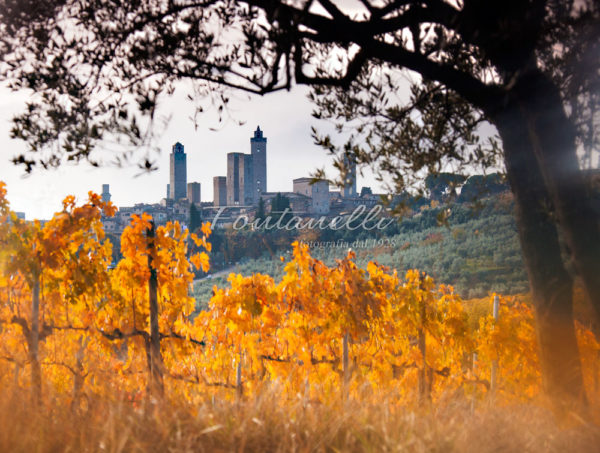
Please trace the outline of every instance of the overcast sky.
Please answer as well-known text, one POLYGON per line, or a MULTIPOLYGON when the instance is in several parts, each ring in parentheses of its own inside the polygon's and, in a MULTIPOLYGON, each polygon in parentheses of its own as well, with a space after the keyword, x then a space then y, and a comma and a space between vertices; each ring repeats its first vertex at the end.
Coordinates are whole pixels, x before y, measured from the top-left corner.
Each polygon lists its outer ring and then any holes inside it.
MULTIPOLYGON (((9 139, 12 116, 23 110, 27 97, 24 93, 13 93, 0 88, 0 156, 1 168, 0 179, 7 184, 8 198, 14 211, 25 211, 27 219, 51 217, 53 212, 60 210, 62 198, 71 193, 83 200, 89 190, 100 192, 102 184, 109 183, 113 202, 118 206, 129 206, 140 202, 155 203, 165 196, 169 175, 169 154, 172 146, 177 140, 184 145, 187 156, 187 182, 201 182, 202 201, 212 201, 212 176, 226 175, 226 154, 230 152, 250 152, 250 138, 259 124, 267 139, 268 191, 292 191, 292 179, 307 176, 318 167, 331 167, 332 158, 322 149, 313 144, 310 134, 311 125, 324 129, 329 126, 310 117, 312 107, 306 96, 307 88, 298 86, 290 92, 280 92, 247 100, 247 95, 239 94, 232 104, 236 119, 245 120, 247 124, 240 126, 230 120, 223 126, 219 125, 215 113, 200 116, 199 129, 195 130, 192 120, 193 107, 185 98, 186 92, 179 89, 172 98, 163 100, 160 112, 165 115, 172 114, 171 120, 157 143, 162 151, 158 159, 158 171, 135 177, 141 172, 134 166, 123 168, 108 167, 97 169, 83 163, 76 165, 65 165, 55 170, 34 170, 33 175, 25 175, 23 168, 15 166, 10 162, 11 157, 25 150, 25 142, 9 139), (212 126, 220 129, 215 132, 209 130, 212 126)), ((365 185, 380 190, 372 175, 358 175, 358 189, 365 185)))

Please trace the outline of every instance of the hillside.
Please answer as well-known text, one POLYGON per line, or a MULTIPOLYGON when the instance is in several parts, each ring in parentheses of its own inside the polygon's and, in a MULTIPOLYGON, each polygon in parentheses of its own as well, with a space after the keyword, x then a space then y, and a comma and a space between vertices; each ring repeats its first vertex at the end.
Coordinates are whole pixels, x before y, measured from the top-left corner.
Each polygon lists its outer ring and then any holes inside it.
MULTIPOLYGON (((428 208, 387 228, 382 232, 323 231, 318 238, 311 238, 311 254, 329 265, 346 254, 350 247, 357 253, 357 264, 363 268, 372 260, 403 273, 407 270, 416 268, 433 276, 437 282, 453 285, 463 298, 480 298, 491 292, 506 294, 524 293, 528 290, 527 277, 523 265, 513 212, 513 204, 511 198, 505 194, 490 198, 476 205, 464 203, 458 203, 452 206, 447 225, 438 225, 439 208, 428 208)), ((277 280, 282 274, 284 265, 278 257, 288 256, 290 247, 280 248, 272 244, 261 249, 268 250, 258 257, 244 257, 227 269, 245 276, 255 273, 269 274, 277 280)), ((202 279, 195 284, 194 293, 200 307, 205 307, 211 296, 213 286, 226 287, 228 273, 220 273, 219 277, 202 279)), ((259 243, 265 239, 257 237, 259 232, 240 232, 237 236, 250 235, 251 238, 235 237, 240 243, 249 242, 259 243)))

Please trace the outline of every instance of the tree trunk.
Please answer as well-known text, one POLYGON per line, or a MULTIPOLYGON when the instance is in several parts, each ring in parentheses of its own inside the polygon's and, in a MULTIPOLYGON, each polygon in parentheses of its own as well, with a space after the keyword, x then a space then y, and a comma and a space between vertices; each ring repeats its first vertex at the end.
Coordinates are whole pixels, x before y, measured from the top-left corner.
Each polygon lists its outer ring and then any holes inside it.
POLYGON ((519 100, 519 105, 526 118, 531 143, 553 202, 565 241, 572 255, 574 267, 584 284, 587 295, 596 313, 596 318, 600 322, 600 232, 597 215, 593 209, 580 169, 575 146, 575 130, 571 121, 567 118, 559 92, 552 80, 539 71, 531 71, 517 83, 516 90, 519 100))
POLYGON ((535 306, 537 331, 543 382, 545 393, 561 406, 573 406, 586 402, 579 356, 575 333, 572 306, 572 279, 563 264, 556 225, 551 216, 551 202, 531 142, 527 125, 521 112, 514 103, 504 108, 494 119, 503 142, 507 173, 515 196, 519 237, 535 306))
POLYGON ((35 280, 33 284, 32 293, 31 326, 29 342, 29 357, 31 364, 31 382, 32 396, 34 404, 39 404, 41 401, 41 365, 39 359, 39 324, 40 290, 40 280, 39 276, 34 276, 35 280))
POLYGON ((147 230, 148 248, 148 266, 150 271, 149 288, 150 327, 150 389, 153 396, 161 398, 164 394, 163 373, 163 362, 160 347, 160 337, 158 317, 159 315, 158 310, 157 293, 158 289, 157 276, 157 272, 153 265, 153 255, 155 248, 154 239, 155 241, 155 226, 153 221, 151 227, 147 230))

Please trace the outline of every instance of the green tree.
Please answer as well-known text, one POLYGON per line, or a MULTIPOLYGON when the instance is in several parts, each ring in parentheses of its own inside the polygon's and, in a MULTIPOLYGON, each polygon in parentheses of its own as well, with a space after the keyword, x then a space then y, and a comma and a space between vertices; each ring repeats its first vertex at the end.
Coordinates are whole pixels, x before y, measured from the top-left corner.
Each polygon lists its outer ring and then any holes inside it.
POLYGON ((459 201, 476 201, 478 198, 496 194, 509 189, 508 185, 503 180, 500 174, 496 173, 488 175, 473 175, 468 178, 463 186, 462 185, 459 201))
POLYGON ((279 221, 281 225, 285 225, 289 220, 292 217, 290 203, 290 199, 280 193, 277 193, 271 204, 271 209, 269 215, 271 218, 271 225, 279 221), (286 209, 288 211, 286 214, 286 209))
POLYGON ((263 198, 261 197, 258 204, 257 210, 255 216, 254 221, 262 224, 266 217, 265 203, 263 198))
POLYGON ((189 220, 189 227, 190 231, 194 232, 202 226, 202 215, 201 210, 198 209, 194 203, 190 203, 189 220))
POLYGON ((448 198, 457 195, 455 190, 456 186, 463 183, 465 179, 463 175, 448 173, 439 173, 437 174, 429 174, 425 179, 425 186, 429 192, 431 199, 438 201, 443 201, 448 198))

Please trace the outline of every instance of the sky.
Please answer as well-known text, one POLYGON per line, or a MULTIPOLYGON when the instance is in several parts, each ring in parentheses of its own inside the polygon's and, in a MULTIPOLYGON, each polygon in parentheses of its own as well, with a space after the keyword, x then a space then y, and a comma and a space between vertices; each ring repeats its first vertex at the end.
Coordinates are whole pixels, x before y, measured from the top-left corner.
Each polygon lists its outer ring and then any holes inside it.
MULTIPOLYGON (((332 130, 331 126, 311 117, 312 106, 306 97, 309 88, 297 85, 289 92, 284 91, 253 97, 243 93, 232 93, 231 109, 236 119, 246 121, 242 127, 232 120, 219 125, 215 111, 201 116, 197 130, 191 118, 195 108, 186 98, 188 92, 183 82, 173 96, 162 101, 160 114, 171 117, 167 127, 157 139, 156 145, 161 151, 157 162, 158 171, 141 174, 134 160, 129 167, 112 167, 94 168, 84 162, 73 165, 62 164, 58 169, 35 169, 31 175, 26 175, 22 167, 13 165, 10 159, 26 150, 25 142, 10 139, 11 117, 24 111, 27 93, 13 93, 0 85, 0 180, 7 184, 9 202, 12 210, 25 213, 27 219, 46 219, 61 208, 61 202, 66 195, 73 194, 80 200, 85 199, 88 191, 102 192, 102 184, 109 184, 113 203, 117 206, 130 206, 136 203, 156 203, 165 197, 169 174, 169 154, 174 143, 178 141, 184 145, 187 156, 187 181, 201 183, 201 197, 203 201, 213 201, 213 176, 226 176, 226 154, 230 152, 250 152, 250 138, 258 125, 267 139, 267 191, 292 191, 292 179, 308 176, 318 168, 326 168, 330 177, 338 176, 332 166, 332 157, 313 143, 310 126, 317 126, 319 130, 332 130), (217 128, 216 133, 209 128, 217 128)), ((369 186, 376 192, 384 190, 366 169, 364 175, 357 175, 357 187, 369 186)), ((357 0, 344 0, 344 6, 351 11, 362 11, 362 7, 357 0)))
MULTIPOLYGON (((10 159, 27 148, 23 141, 10 139, 11 118, 23 110, 28 96, 24 93, 14 93, 0 87, 0 181, 7 183, 8 197, 12 210, 25 213, 27 219, 47 219, 61 209, 61 202, 66 195, 73 194, 80 200, 84 200, 88 191, 102 192, 102 184, 109 184, 113 203, 117 206, 131 206, 136 203, 156 203, 165 197, 169 174, 169 155, 172 145, 178 141, 184 145, 187 156, 187 181, 201 183, 201 196, 203 201, 213 201, 212 177, 226 175, 226 154, 230 152, 250 153, 250 138, 258 125, 267 139, 267 191, 292 191, 292 179, 308 176, 318 168, 326 167, 331 176, 337 176, 332 166, 332 157, 314 143, 311 137, 311 125, 321 130, 331 130, 331 124, 311 118, 312 105, 306 97, 307 87, 295 87, 289 92, 283 91, 260 97, 238 93, 232 97, 231 108, 233 118, 247 122, 241 127, 232 119, 219 123, 215 112, 209 112, 200 117, 197 131, 191 118, 194 108, 186 98, 187 91, 178 89, 173 96, 162 101, 160 114, 171 117, 169 123, 157 141, 161 152, 157 160, 158 171, 141 174, 134 161, 127 167, 106 166, 102 168, 94 168, 84 162, 74 165, 63 165, 55 170, 35 169, 31 175, 26 175, 23 168, 12 164, 10 159)), ((370 186, 376 191, 382 190, 373 176, 368 171, 357 177, 357 187, 370 186)))

